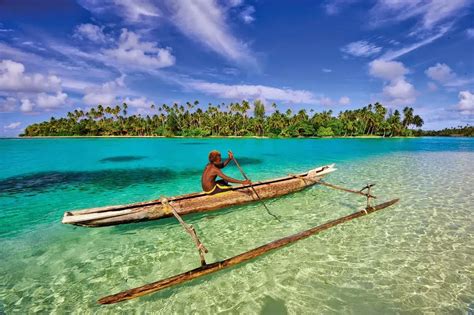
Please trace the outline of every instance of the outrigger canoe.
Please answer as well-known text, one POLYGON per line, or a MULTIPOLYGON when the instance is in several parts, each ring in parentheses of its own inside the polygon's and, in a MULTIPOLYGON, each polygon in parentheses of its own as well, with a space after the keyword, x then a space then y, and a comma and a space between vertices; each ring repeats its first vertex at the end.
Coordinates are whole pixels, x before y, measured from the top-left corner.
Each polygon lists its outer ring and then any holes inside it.
MULTIPOLYGON (((260 200, 255 193, 256 192, 261 199, 266 199, 278 197, 302 190, 317 183, 320 179, 336 170, 335 164, 331 164, 313 169, 304 173, 263 181, 252 183, 254 190, 248 185, 235 186, 224 192, 212 195, 207 194, 204 192, 194 193, 173 197, 167 199, 180 215, 185 215, 193 213, 212 211, 232 206, 245 204, 260 200)), ((61 223, 93 227, 108 226, 142 221, 162 219, 173 216, 173 212, 169 205, 163 204, 159 198, 158 200, 154 200, 126 205, 120 205, 80 210, 70 211, 65 212, 61 223)))

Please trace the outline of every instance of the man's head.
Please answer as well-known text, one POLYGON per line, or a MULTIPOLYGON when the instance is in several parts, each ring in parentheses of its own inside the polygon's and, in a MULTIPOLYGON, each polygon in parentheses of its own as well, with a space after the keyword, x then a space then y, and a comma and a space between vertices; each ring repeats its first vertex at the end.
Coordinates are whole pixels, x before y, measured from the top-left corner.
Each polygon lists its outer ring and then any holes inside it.
POLYGON ((214 150, 209 153, 209 162, 213 164, 220 164, 222 162, 221 157, 220 151, 214 150))

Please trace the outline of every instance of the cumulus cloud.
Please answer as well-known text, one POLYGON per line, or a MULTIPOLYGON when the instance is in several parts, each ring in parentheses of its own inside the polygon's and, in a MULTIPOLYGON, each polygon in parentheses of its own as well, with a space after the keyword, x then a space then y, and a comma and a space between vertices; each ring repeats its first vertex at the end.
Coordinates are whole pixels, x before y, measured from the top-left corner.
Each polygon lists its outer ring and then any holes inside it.
POLYGON ((5 129, 14 129, 18 128, 21 124, 21 122, 13 122, 9 124, 4 126, 5 129))
POLYGON ((474 94, 467 90, 463 91, 460 91, 458 95, 459 101, 457 105, 457 109, 459 110, 461 114, 469 116, 470 115, 474 115, 474 94))
POLYGON ((393 61, 389 61, 377 59, 369 63, 369 74, 374 77, 389 81, 385 83, 382 91, 384 96, 390 102, 394 105, 409 105, 415 102, 417 93, 414 87, 411 83, 407 82, 405 76, 409 71, 401 62, 393 61))
POLYGON ((159 48, 156 42, 152 42, 142 41, 139 35, 126 29, 122 29, 118 45, 116 48, 104 50, 104 54, 108 61, 123 67, 136 67, 151 68, 155 69, 167 67, 175 64, 175 58, 171 52, 171 48, 159 48))
POLYGON ((366 41, 355 41, 357 42, 352 42, 348 44, 341 49, 341 51, 347 54, 352 55, 358 57, 367 57, 372 55, 377 54, 382 50, 382 48, 370 43, 366 41))
POLYGON ((83 98, 83 102, 87 105, 94 106, 101 104, 105 106, 109 106, 115 104, 124 102, 128 105, 132 107, 141 108, 147 108, 153 103, 145 97, 138 97, 134 98, 129 96, 124 96, 126 92, 125 76, 122 76, 112 81, 106 82, 104 84, 100 85, 85 87, 84 92, 85 94, 83 98))
POLYGON ((83 102, 88 105, 95 106, 99 104, 107 105, 111 105, 116 102, 117 92, 125 87, 124 78, 126 77, 122 76, 115 80, 107 82, 101 85, 97 86, 91 86, 84 89, 84 93, 83 102))
POLYGON ((394 80, 402 78, 408 73, 408 69, 400 62, 394 61, 389 61, 377 59, 369 63, 369 74, 375 77, 380 78, 386 80, 394 80))
POLYGON ((0 90, 4 91, 25 92, 43 92, 41 91, 55 92, 61 90, 61 80, 56 76, 52 75, 46 76, 38 73, 28 74, 25 73, 25 68, 23 64, 10 60, 2 60, 0 63, 0 90))
POLYGON ((43 93, 38 94, 36 99, 36 103, 39 108, 48 109, 58 108, 59 107, 65 104, 67 97, 67 93, 58 92, 54 95, 43 93))
POLYGON ((449 66, 445 64, 438 63, 434 66, 430 67, 429 68, 425 70, 425 74, 431 79, 438 82, 443 83, 445 83, 456 78, 456 75, 449 66))
POLYGON ((87 23, 88 24, 82 24, 77 26, 75 30, 74 37, 82 39, 87 39, 93 41, 93 42, 102 43, 106 42, 107 38, 103 31, 103 27, 100 27, 96 25, 87 23))
POLYGON ((127 105, 138 108, 147 109, 148 109, 153 102, 144 97, 140 97, 134 98, 127 97, 122 101, 128 104, 127 105))
POLYGON ((383 95, 389 99, 392 104, 397 105, 409 105, 415 102, 416 98, 416 91, 413 85, 409 83, 404 79, 399 79, 391 82, 383 88, 383 95))
POLYGON ((303 90, 284 89, 260 85, 231 85, 199 81, 189 82, 188 86, 193 89, 204 93, 222 98, 239 100, 246 99, 257 99, 281 101, 291 103, 296 103, 313 104, 318 102, 311 92, 303 90))
POLYGON ((437 63, 437 64, 426 69, 425 73, 427 77, 447 87, 457 87, 465 85, 470 83, 474 81, 472 78, 467 78, 459 77, 447 64, 441 63, 437 63))
POLYGON ((21 99, 21 103, 20 110, 23 112, 28 113, 33 111, 34 104, 28 99, 24 98, 25 99, 21 99))
POLYGON ((20 102, 20 110, 25 113, 37 112, 39 110, 46 110, 46 111, 58 108, 66 104, 68 95, 62 92, 58 92, 55 94, 50 94, 42 92, 38 94, 34 97, 27 98, 27 97, 22 98, 20 102))
POLYGON ((350 104, 350 98, 346 96, 344 96, 339 99, 339 104, 342 105, 346 105, 350 104))

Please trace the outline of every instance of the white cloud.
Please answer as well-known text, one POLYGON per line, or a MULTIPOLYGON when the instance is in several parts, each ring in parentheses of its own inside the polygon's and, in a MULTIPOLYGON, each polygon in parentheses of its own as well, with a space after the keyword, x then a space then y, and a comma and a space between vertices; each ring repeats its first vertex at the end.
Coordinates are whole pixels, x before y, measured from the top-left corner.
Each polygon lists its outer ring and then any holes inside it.
POLYGON ((432 29, 447 21, 451 21, 467 13, 467 9, 471 4, 471 0, 452 0, 448 1, 444 0, 378 0, 376 4, 371 10, 371 21, 376 25, 391 22, 398 22, 416 18, 419 19, 417 28, 427 30, 432 29))
POLYGON ((350 98, 346 96, 344 96, 339 99, 339 104, 342 105, 346 105, 350 104, 350 98))
POLYGON ((396 50, 390 50, 383 54, 379 59, 389 60, 393 60, 413 51, 419 48, 429 44, 443 36, 451 29, 451 24, 446 26, 440 27, 438 31, 433 35, 431 35, 419 41, 407 46, 401 48, 396 50))
POLYGON ((26 74, 24 65, 21 63, 15 62, 11 60, 2 60, 0 63, 0 90, 6 91, 23 92, 40 92, 44 91, 55 92, 61 90, 61 80, 56 76, 52 75, 46 76, 37 73, 31 74, 26 74))
POLYGON ((389 99, 392 104, 397 105, 408 105, 413 104, 416 100, 416 91, 413 85, 409 83, 404 79, 399 79, 391 82, 383 88, 383 95, 389 99))
POLYGON ((111 105, 116 102, 117 92, 125 87, 124 78, 126 77, 122 76, 115 80, 107 82, 99 86, 94 86, 88 87, 84 89, 85 94, 83 98, 83 101, 85 104, 95 106, 99 104, 106 105, 111 105))
POLYGON ((168 2, 173 13, 172 20, 176 27, 188 37, 201 43, 211 50, 223 56, 228 59, 244 65, 256 66, 256 61, 251 55, 246 45, 237 39, 231 32, 226 22, 227 11, 215 1, 211 0, 203 0, 199 1, 193 0, 177 0, 168 2))
POLYGON ((21 104, 20 109, 21 111, 26 113, 34 111, 33 110, 34 105, 29 99, 23 98, 25 99, 21 99, 21 104))
POLYGON ((445 64, 438 63, 434 66, 430 67, 429 68, 425 70, 425 74, 431 79, 438 82, 443 83, 445 83, 456 78, 456 75, 449 66, 445 64))
POLYGON ((331 73, 332 71, 333 70, 326 68, 321 69, 322 72, 327 73, 331 73))
POLYGON ((88 39, 94 42, 101 43, 102 43, 106 42, 107 38, 105 34, 103 32, 103 27, 100 27, 96 25, 87 23, 88 24, 82 24, 77 26, 75 30, 75 32, 73 36, 82 39, 88 39))
POLYGON ((140 97, 134 98, 127 97, 122 101, 126 103, 127 103, 128 106, 136 107, 137 108, 148 109, 153 102, 144 97, 140 97))
POLYGON ((13 122, 9 124, 4 126, 5 129, 14 129, 18 128, 21 124, 21 122, 13 122))
POLYGON ((175 58, 172 54, 170 48, 158 48, 156 42, 141 41, 139 35, 126 29, 123 29, 119 39, 118 47, 112 49, 108 49, 104 51, 105 58, 104 62, 108 62, 112 61, 113 63, 122 67, 136 67, 157 69, 172 66, 175 62, 175 58))
POLYGON ((243 21, 244 23, 249 24, 253 22, 254 22, 255 18, 252 16, 255 12, 255 8, 252 6, 248 6, 240 13, 240 17, 243 21))
POLYGON ((442 63, 437 63, 437 64, 425 70, 425 74, 431 79, 439 83, 440 83, 446 87, 457 87, 466 85, 474 81, 474 79, 470 78, 463 78, 458 76, 447 64, 442 63))
POLYGON ((7 98, 0 100, 0 113, 6 113, 15 111, 15 110, 17 106, 17 101, 15 98, 11 97, 7 97, 7 98))
POLYGON ((409 73, 409 71, 401 62, 393 61, 389 61, 377 59, 369 63, 369 74, 374 77, 389 81, 385 83, 382 91, 385 98, 394 105, 409 105, 415 102, 417 93, 413 85, 406 81, 405 75, 409 73))
POLYGON ((464 115, 474 115, 474 94, 469 91, 465 90, 466 91, 460 91, 458 95, 459 101, 457 105, 457 109, 464 115))
POLYGON ((369 63, 369 72, 372 76, 383 79, 388 80, 394 80, 402 78, 408 73, 408 69, 400 62, 394 61, 389 61, 377 59, 369 63))
POLYGON ((342 48, 341 47, 341 51, 347 54, 348 54, 359 57, 366 57, 379 53, 382 49, 382 48, 370 43, 366 41, 355 41, 357 42, 352 42, 342 48))
POLYGON ((100 85, 86 87, 84 90, 85 94, 83 98, 83 102, 87 105, 96 106, 99 104, 106 106, 110 106, 115 104, 124 102, 128 105, 132 107, 141 108, 148 108, 153 102, 144 97, 137 97, 123 96, 127 93, 127 89, 124 80, 126 76, 122 76, 112 81, 106 82, 104 84, 100 85))
POLYGON ((188 82, 189 87, 195 90, 222 98, 238 100, 249 99, 276 100, 291 103, 296 103, 313 104, 318 102, 314 97, 312 93, 308 91, 302 90, 282 89, 268 86, 256 85, 231 85, 199 81, 188 82))
POLYGON ((47 109, 51 109, 59 107, 65 104, 67 97, 67 93, 57 92, 56 95, 52 95, 44 93, 41 93, 37 95, 36 103, 39 108, 47 109))

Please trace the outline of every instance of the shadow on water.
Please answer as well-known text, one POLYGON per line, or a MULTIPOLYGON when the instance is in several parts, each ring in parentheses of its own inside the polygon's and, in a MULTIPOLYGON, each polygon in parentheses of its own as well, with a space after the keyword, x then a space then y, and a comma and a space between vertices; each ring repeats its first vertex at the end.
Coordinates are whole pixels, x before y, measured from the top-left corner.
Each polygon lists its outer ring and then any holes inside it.
POLYGON ((203 142, 186 142, 182 143, 179 144, 183 145, 204 145, 207 143, 203 142))
MULTIPOLYGON (((258 165, 263 163, 265 161, 262 159, 246 157, 236 157, 237 160, 240 165, 258 165)), ((228 165, 235 166, 234 162, 228 165)))
MULTIPOLYGON (((109 190, 122 189, 133 185, 150 184, 188 178, 192 176, 197 176, 201 175, 202 169, 183 169, 178 171, 167 168, 159 168, 144 167, 140 168, 121 168, 104 170, 86 171, 51 171, 23 174, 7 178, 0 180, 0 193, 13 194, 25 193, 26 194, 34 194, 48 190, 74 186, 76 188, 82 190, 92 189, 99 190, 109 190)), ((242 165, 254 165, 263 163, 263 160, 253 158, 241 157, 238 162, 242 165)), ((116 162, 139 158, 142 157, 126 156, 119 156, 115 157, 107 158, 109 162, 112 158, 116 162)), ((235 166, 233 163, 229 165, 235 166)))
POLYGON ((112 162, 127 162, 141 160, 147 158, 144 156, 112 156, 114 157, 110 157, 104 158, 100 160, 99 161, 103 163, 112 162))
POLYGON ((117 169, 90 171, 51 171, 34 173, 15 176, 0 180, 0 193, 16 194, 17 193, 36 193, 52 189, 56 189, 68 186, 77 186, 78 189, 86 189, 88 188, 112 190, 125 188, 132 185, 141 184, 150 184, 184 178, 201 175, 201 169, 192 169, 177 171, 166 168, 135 168, 133 169, 117 169))

